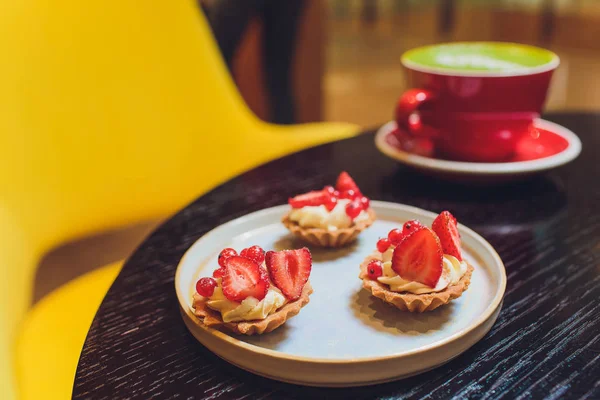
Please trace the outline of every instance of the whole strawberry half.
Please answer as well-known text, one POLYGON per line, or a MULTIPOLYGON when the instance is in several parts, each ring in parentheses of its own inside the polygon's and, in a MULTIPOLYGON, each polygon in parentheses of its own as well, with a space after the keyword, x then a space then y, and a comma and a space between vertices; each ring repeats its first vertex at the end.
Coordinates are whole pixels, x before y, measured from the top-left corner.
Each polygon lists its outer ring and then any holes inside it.
POLYGON ((426 227, 421 227, 404 238, 394 250, 392 258, 392 269, 404 279, 419 282, 431 287, 435 287, 441 275, 443 266, 443 253, 439 238, 432 230, 426 227))
POLYGON ((285 297, 292 301, 296 300, 300 297, 304 287, 309 278, 312 266, 312 259, 310 251, 306 248, 296 250, 270 251, 266 253, 265 260, 266 266, 273 284, 281 290, 285 297))
POLYGON ((359 188, 355 182, 347 172, 343 171, 338 177, 336 184, 336 189, 340 192, 344 192, 350 190, 354 191, 358 195, 361 193, 359 188))
POLYGON ((432 225, 432 230, 438 235, 444 253, 454 256, 460 261, 462 261, 461 246, 460 235, 458 231, 456 218, 448 211, 444 211, 437 216, 432 225))
POLYGON ((261 269, 257 263, 247 258, 239 256, 234 256, 227 259, 224 263, 224 273, 222 277, 222 288, 224 296, 231 301, 237 302, 241 302, 248 297, 253 297, 261 301, 266 296, 269 286, 269 281, 267 275, 261 269))
POLYGON ((293 208, 301 208, 307 206, 317 206, 322 205, 330 201, 331 196, 328 192, 324 190, 318 191, 312 191, 307 193, 301 194, 289 199, 288 202, 293 208))

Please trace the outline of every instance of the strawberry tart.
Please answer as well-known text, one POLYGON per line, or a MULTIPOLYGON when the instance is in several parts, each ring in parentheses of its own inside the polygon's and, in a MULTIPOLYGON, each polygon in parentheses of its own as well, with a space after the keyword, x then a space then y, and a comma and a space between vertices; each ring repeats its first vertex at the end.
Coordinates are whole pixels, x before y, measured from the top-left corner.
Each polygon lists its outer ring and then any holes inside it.
POLYGON ((376 297, 405 311, 416 312, 431 311, 459 297, 468 288, 473 269, 462 257, 460 237, 457 227, 457 221, 447 210, 437 216, 430 229, 416 220, 406 222, 401 229, 394 229, 389 232, 388 237, 380 239, 377 243, 377 250, 362 262, 359 276, 363 283, 363 287, 371 292, 376 297))
POLYGON ((339 175, 335 188, 327 185, 324 189, 301 194, 289 199, 289 203, 292 208, 284 217, 282 223, 295 235, 314 245, 324 247, 341 247, 355 240, 359 233, 371 225, 375 219, 375 213, 369 206, 370 202, 369 198, 363 195, 354 181, 347 172, 343 172, 339 175))
POLYGON ((218 262, 220 267, 213 272, 212 277, 205 277, 198 280, 193 298, 194 314, 199 317, 204 325, 215 328, 225 328, 235 333, 249 335, 267 333, 284 324, 286 320, 298 314, 301 308, 307 304, 312 290, 309 280, 312 264, 311 252, 306 248, 296 250, 270 251, 265 253, 261 247, 253 246, 242 250, 239 255, 233 248, 225 248, 219 255, 218 262))

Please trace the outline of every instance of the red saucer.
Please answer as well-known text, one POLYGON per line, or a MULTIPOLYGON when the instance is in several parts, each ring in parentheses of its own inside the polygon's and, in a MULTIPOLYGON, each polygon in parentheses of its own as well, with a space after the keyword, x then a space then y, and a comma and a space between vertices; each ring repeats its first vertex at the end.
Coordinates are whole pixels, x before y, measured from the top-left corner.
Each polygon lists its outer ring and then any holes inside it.
POLYGON ((569 142, 566 138, 555 132, 536 126, 536 130, 531 134, 527 136, 519 142, 515 154, 508 162, 527 161, 540 159, 558 154, 566 150, 569 146, 569 142), (537 132, 537 138, 536 136, 535 131, 537 132))
POLYGON ((378 148, 386 155, 402 163, 426 173, 447 179, 475 182, 488 182, 510 180, 552 169, 569 162, 576 158, 581 150, 581 143, 579 139, 573 132, 562 126, 539 118, 535 123, 535 129, 531 136, 528 136, 521 141, 512 157, 504 162, 496 163, 482 163, 447 160, 436 154, 433 144, 427 139, 413 138, 404 132, 398 131, 396 124, 392 121, 383 126, 376 134, 375 141, 378 148))
MULTIPOLYGON (((550 130, 537 127, 534 131, 519 142, 518 146, 515 152, 505 163, 536 160, 558 154, 566 150, 569 145, 569 141, 564 137, 550 130)), ((426 157, 444 159, 436 155, 433 143, 428 139, 418 138, 414 138, 397 128, 386 136, 386 142, 399 150, 426 157)))

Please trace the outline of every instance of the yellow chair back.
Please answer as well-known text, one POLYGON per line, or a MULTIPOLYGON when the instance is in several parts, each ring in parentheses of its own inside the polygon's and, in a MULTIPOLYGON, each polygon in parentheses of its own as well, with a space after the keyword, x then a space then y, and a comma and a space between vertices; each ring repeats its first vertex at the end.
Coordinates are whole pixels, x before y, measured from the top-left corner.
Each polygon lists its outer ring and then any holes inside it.
POLYGON ((0 282, 0 398, 10 398, 14 393, 11 371, 11 351, 18 324, 29 304, 35 266, 44 252, 62 242, 76 237, 169 213, 209 189, 244 170, 292 151, 355 134, 356 127, 344 124, 321 126, 283 127, 267 124, 257 119, 244 104, 224 66, 205 20, 193 1, 135 0, 82 1, 78 0, 4 0, 0 15, 0 151, 0 272, 4 278, 0 282))

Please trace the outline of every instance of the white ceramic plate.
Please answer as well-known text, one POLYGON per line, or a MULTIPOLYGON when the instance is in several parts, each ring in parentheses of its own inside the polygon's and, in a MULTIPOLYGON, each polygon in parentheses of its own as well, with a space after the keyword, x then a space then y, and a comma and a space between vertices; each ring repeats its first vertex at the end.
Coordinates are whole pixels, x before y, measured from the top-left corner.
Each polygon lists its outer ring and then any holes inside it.
POLYGON ((512 180, 543 172, 565 164, 576 158, 581 153, 581 141, 572 131, 558 124, 538 118, 535 122, 536 127, 549 131, 566 139, 568 146, 562 151, 551 156, 528 161, 493 163, 462 162, 432 158, 418 155, 403 151, 387 142, 386 138, 396 127, 396 123, 391 121, 382 126, 375 135, 375 144, 380 151, 387 156, 411 167, 426 173, 447 179, 486 183, 491 182, 512 180))
POLYGON ((387 202, 371 201, 379 219, 362 234, 356 243, 346 248, 335 250, 312 248, 313 266, 310 280, 314 290, 309 304, 283 326, 268 334, 250 337, 231 335, 206 327, 193 315, 191 306, 195 283, 199 277, 210 276, 217 265, 217 255, 224 247, 242 248, 257 244, 266 249, 280 249, 298 248, 305 245, 291 236, 279 220, 290 207, 286 205, 267 209, 244 216, 216 228, 198 240, 187 252, 178 266, 175 283, 184 321, 191 332, 203 345, 228 362, 254 373, 282 381, 315 386, 355 386, 379 383, 409 376, 434 368, 461 354, 484 336, 492 326, 500 310, 506 283, 505 269, 499 256, 487 242, 473 231, 461 225, 459 229, 462 236, 465 257, 475 268, 469 289, 458 299, 429 313, 415 314, 400 311, 384 303, 361 288, 361 282, 358 278, 359 266, 363 259, 374 250, 377 239, 407 220, 418 219, 429 226, 436 214, 416 208, 387 202))

